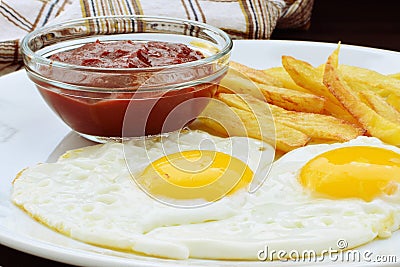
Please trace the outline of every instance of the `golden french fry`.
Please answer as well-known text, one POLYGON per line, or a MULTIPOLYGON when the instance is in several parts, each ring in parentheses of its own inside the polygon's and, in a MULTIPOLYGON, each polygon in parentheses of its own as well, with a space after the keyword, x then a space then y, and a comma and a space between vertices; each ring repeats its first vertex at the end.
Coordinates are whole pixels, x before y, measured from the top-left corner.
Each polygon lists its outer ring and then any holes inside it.
POLYGON ((255 97, 260 99, 264 99, 264 95, 261 89, 258 85, 243 74, 241 74, 231 69, 227 73, 220 82, 218 88, 218 92, 227 93, 247 93, 255 97))
POLYGON ((249 111, 253 111, 257 114, 267 113, 266 116, 272 115, 276 122, 278 122, 302 132, 314 139, 318 139, 342 141, 348 141, 364 133, 363 129, 349 123, 348 122, 331 116, 319 114, 289 111, 273 105, 266 107, 268 104, 249 95, 223 94, 219 94, 217 98, 226 103, 230 106, 249 111))
MULTIPOLYGON (((290 76, 283 67, 276 67, 263 70, 263 71, 267 74, 277 78, 280 82, 282 86, 283 87, 289 89, 290 89, 301 92, 310 93, 310 91, 296 84, 290 76)), ((273 84, 277 87, 278 85, 273 84)))
POLYGON ((378 88, 374 88, 368 84, 367 84, 351 78, 350 74, 349 74, 344 75, 343 73, 343 79, 352 90, 356 92, 369 91, 371 91, 370 90, 383 97, 387 97, 389 93, 389 92, 382 90, 378 88))
POLYGON ((293 90, 263 85, 259 85, 262 91, 267 102, 286 109, 288 110, 308 112, 315 113, 322 113, 324 108, 325 102, 324 98, 311 94, 299 92, 293 90))
POLYGON ((264 100, 264 99, 269 103, 282 107, 289 110, 309 112, 317 113, 321 113, 323 110, 325 102, 324 98, 312 94, 300 92, 293 90, 257 83, 250 80, 236 72, 230 70, 221 81, 220 85, 218 88, 218 92, 222 93, 226 93, 249 94, 256 98, 264 100))
MULTIPOLYGON (((213 134, 220 136, 226 137, 233 136, 248 136, 248 131, 243 123, 236 113, 234 113, 230 107, 218 100, 212 99, 207 106, 194 122, 190 124, 190 128, 194 129, 198 129, 207 131, 211 130, 213 134)), ((269 144, 273 145, 274 141, 273 135, 268 142, 269 144)))
POLYGON ((330 91, 342 104, 360 123, 368 132, 371 135, 379 138, 383 141, 393 145, 400 145, 400 125, 392 122, 381 116, 360 100, 358 96, 347 84, 343 78, 342 78, 338 69, 338 60, 339 48, 337 48, 329 57, 326 63, 323 81, 330 91))
MULTIPOLYGON (((361 81, 357 78, 353 78, 352 74, 352 70, 358 71, 361 68, 350 68, 350 66, 341 66, 342 69, 347 69, 348 73, 344 75, 346 83, 354 90, 358 91, 359 93, 364 92, 372 92, 386 99, 387 103, 391 105, 395 109, 400 112, 400 95, 395 89, 392 93, 392 87, 389 86, 385 87, 386 86, 384 82, 380 80, 381 85, 375 87, 367 83, 361 81)), ((368 72, 368 70, 361 69, 362 72, 368 72)), ((375 74, 380 77, 383 77, 385 75, 375 74)), ((392 80, 393 82, 393 78, 389 78, 392 80)), ((379 112, 375 108, 375 111, 379 112)), ((355 77, 358 75, 356 73, 355 77)), ((380 114, 383 116, 385 115, 380 114)))
POLYGON ((393 94, 389 94, 386 99, 386 101, 398 111, 400 112, 400 96, 393 94))
POLYGON ((315 68, 317 72, 321 74, 321 80, 322 80, 325 67, 325 64, 323 64, 319 65, 319 66, 315 68))
POLYGON ((208 133, 215 136, 224 137, 224 138, 229 137, 229 136, 226 129, 219 123, 209 118, 198 117, 198 118, 189 124, 188 127, 193 130, 200 130, 208 133))
POLYGON ((372 90, 382 96, 386 97, 390 94, 394 94, 400 96, 400 80, 379 73, 375 71, 363 68, 352 66, 344 65, 340 65, 339 69, 344 79, 349 86, 353 88, 358 88, 359 91, 366 90, 372 90))
POLYGON ((359 93, 362 100, 380 115, 392 122, 400 124, 400 112, 396 110, 393 106, 386 102, 384 98, 375 93, 371 91, 361 91, 359 93))
MULTIPOLYGON (((278 122, 275 122, 276 136, 276 149, 281 150, 279 151, 287 152, 292 150, 303 146, 307 144, 310 139, 307 135, 295 129, 278 122)), ((234 111, 242 120, 245 124, 250 134, 249 136, 254 138, 259 139, 266 141, 268 140, 269 136, 268 130, 270 129, 264 120, 258 121, 254 113, 247 111, 231 107, 234 111), (261 132, 255 130, 261 125, 261 132)))
POLYGON ((400 72, 398 73, 396 73, 388 75, 387 76, 392 78, 399 79, 400 81, 400 72))
POLYGON ((326 99, 339 104, 337 100, 329 91, 322 82, 323 72, 314 67, 307 62, 300 60, 290 56, 282 56, 282 64, 285 69, 295 83, 304 88, 305 88, 314 94, 325 97, 326 99))
POLYGON ((281 87, 283 86, 279 79, 274 76, 264 72, 265 71, 255 69, 239 63, 237 62, 231 61, 229 65, 231 69, 235 70, 236 72, 241 74, 255 82, 263 84, 281 87))
POLYGON ((326 87, 323 83, 322 79, 323 75, 322 69, 323 65, 317 68, 315 68, 308 63, 294 58, 290 56, 282 56, 282 64, 287 72, 295 82, 298 85, 305 88, 311 92, 326 99, 324 109, 330 114, 338 118, 348 121, 352 123, 358 123, 352 116, 341 104, 332 94, 326 87))
POLYGON ((246 136, 262 140, 274 146, 276 139, 276 149, 286 152, 305 145, 309 141, 309 137, 303 133, 279 123, 275 123, 271 116, 265 115, 258 115, 252 112, 232 107, 228 107, 228 110, 220 103, 212 101, 210 103, 195 122, 193 125, 198 129, 210 128, 219 133, 219 135, 226 136, 246 136))

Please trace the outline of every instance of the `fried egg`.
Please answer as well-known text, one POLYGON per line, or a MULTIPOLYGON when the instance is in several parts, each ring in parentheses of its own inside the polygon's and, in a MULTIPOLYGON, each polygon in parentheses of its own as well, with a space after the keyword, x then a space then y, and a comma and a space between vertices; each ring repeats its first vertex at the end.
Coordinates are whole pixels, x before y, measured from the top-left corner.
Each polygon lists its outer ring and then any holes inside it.
POLYGON ((163 141, 155 138, 146 143, 135 141, 125 145, 113 143, 88 147, 68 152, 55 163, 38 165, 22 172, 14 182, 12 197, 14 203, 22 208, 39 221, 73 238, 96 245, 154 256, 176 259, 196 258, 209 259, 258 260, 259 252, 267 246, 270 251, 295 251, 313 250, 318 254, 330 248, 338 249, 338 240, 346 240, 346 248, 354 248, 378 238, 387 238, 400 226, 400 193, 397 187, 396 175, 399 162, 400 149, 383 143, 376 138, 360 137, 347 143, 312 145, 294 150, 273 163, 268 177, 255 193, 249 193, 250 180, 262 181, 262 174, 270 168, 271 148, 260 141, 241 137, 223 138, 214 137, 202 132, 189 132, 180 136, 170 135, 163 141), (200 199, 199 195, 179 195, 173 202, 175 194, 170 194, 164 183, 186 189, 199 188, 212 184, 224 188, 226 194, 215 198, 214 191, 205 191, 211 203, 200 199), (187 167, 188 161, 198 162, 203 155, 201 171, 206 170, 204 177, 195 170, 190 184, 184 177, 188 174, 180 168, 187 167), (239 177, 234 184, 215 183, 222 169, 230 169, 230 174, 239 177), (230 164, 239 165, 238 169, 231 168, 230 164), (167 180, 170 176, 174 176, 172 181, 167 180), (203 154, 198 151, 210 151, 203 154))
MULTIPOLYGON (((215 137, 203 132, 191 131, 180 134, 172 134, 164 138, 136 140, 126 144, 112 143, 87 147, 67 152, 55 163, 45 163, 27 169, 20 173, 13 183, 12 201, 34 218, 54 229, 71 237, 88 243, 126 251, 132 251, 155 256, 182 259, 190 257, 190 251, 185 245, 161 239, 147 238, 146 234, 157 228, 161 228, 176 225, 186 225, 203 223, 209 221, 219 221, 237 214, 246 201, 248 184, 252 177, 266 171, 273 159, 273 148, 260 141, 241 137, 227 139, 215 137), (175 153, 179 153, 185 156, 194 151, 213 151, 212 155, 218 160, 213 169, 219 170, 224 167, 231 175, 238 176, 237 183, 225 185, 220 183, 221 188, 217 191, 222 192, 226 189, 227 196, 220 195, 210 204, 205 195, 205 200, 198 197, 180 199, 179 206, 167 205, 173 196, 166 193, 160 196, 151 194, 143 189, 135 177, 143 175, 145 181, 151 178, 157 184, 157 180, 147 174, 146 168, 158 162, 165 162, 165 155, 169 161, 175 153)), ((215 177, 210 180, 196 182, 207 184, 212 184, 215 177)), ((213 168, 205 168, 206 172, 206 179, 213 168)), ((208 157, 202 160, 207 163, 208 157)), ((207 194, 214 192, 208 189, 207 194)), ((196 154, 195 159, 200 159, 196 154)))

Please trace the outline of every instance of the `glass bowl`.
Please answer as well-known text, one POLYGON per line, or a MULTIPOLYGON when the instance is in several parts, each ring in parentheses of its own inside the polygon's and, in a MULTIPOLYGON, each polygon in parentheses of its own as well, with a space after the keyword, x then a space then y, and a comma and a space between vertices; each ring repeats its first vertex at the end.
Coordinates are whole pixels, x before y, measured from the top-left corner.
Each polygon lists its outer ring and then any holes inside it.
POLYGON ((31 32, 22 40, 21 47, 26 70, 29 78, 33 81, 46 102, 59 117, 76 132, 93 141, 104 142, 110 139, 156 135, 181 129, 190 123, 200 114, 216 91, 219 81, 227 71, 233 42, 226 33, 219 29, 206 24, 187 20, 163 17, 139 16, 109 16, 79 19, 52 26, 45 27, 31 32), (205 57, 191 62, 155 67, 133 68, 110 68, 73 65, 49 59, 52 54, 74 49, 97 40, 104 42, 127 40, 138 42, 158 41, 184 44, 193 49, 201 52, 205 57))

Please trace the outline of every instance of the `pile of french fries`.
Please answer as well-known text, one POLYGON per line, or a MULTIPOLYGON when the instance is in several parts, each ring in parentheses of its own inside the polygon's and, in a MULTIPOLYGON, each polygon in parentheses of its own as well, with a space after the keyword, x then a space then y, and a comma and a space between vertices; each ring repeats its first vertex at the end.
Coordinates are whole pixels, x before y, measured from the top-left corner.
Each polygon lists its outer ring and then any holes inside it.
POLYGON ((368 69, 338 64, 339 46, 329 57, 326 63, 316 67, 308 63, 290 56, 282 56, 282 66, 263 70, 254 69, 236 62, 230 62, 230 69, 221 82, 217 94, 193 125, 194 128, 206 130, 222 136, 246 136, 263 140, 276 146, 276 150, 284 153, 311 143, 341 142, 350 140, 361 135, 374 136, 389 144, 400 145, 400 74, 384 75, 368 69))

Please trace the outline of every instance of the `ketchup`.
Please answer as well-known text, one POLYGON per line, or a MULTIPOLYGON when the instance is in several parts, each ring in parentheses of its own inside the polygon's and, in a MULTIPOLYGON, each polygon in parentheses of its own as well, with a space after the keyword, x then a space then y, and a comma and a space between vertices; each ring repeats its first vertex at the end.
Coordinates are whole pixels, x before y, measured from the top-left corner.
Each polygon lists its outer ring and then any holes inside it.
POLYGON ((70 84, 95 88, 99 87, 103 89, 90 91, 69 89, 41 81, 32 76, 31 79, 35 80, 41 94, 53 110, 73 129, 82 134, 105 137, 130 137, 146 135, 152 135, 176 130, 185 126, 200 114, 216 91, 220 77, 210 81, 168 91, 162 85, 178 84, 187 81, 188 77, 192 80, 212 75, 214 70, 210 65, 199 69, 183 68, 182 72, 162 74, 135 72, 134 68, 162 67, 194 61, 205 57, 201 52, 194 50, 183 44, 163 42, 143 42, 121 41, 104 42, 96 41, 74 49, 53 54, 49 59, 74 65, 95 67, 105 69, 110 72, 86 72, 48 67, 42 75, 50 79, 70 84), (152 84, 153 79, 159 87, 151 90, 141 91, 140 87, 144 83, 152 84), (127 74, 119 75, 119 69, 133 69, 127 74), (120 93, 120 88, 130 88, 120 93), (174 113, 178 105, 182 109, 174 113), (168 114, 173 114, 173 119, 169 118, 168 114), (168 125, 163 124, 168 117, 168 125), (199 101, 189 101, 197 98, 199 101))
POLYGON ((189 62, 204 58, 204 55, 200 52, 192 49, 183 44, 163 42, 134 42, 130 41, 100 42, 98 39, 96 42, 86 44, 78 48, 52 55, 50 59, 75 65, 106 68, 135 68, 154 67, 165 66, 189 62))

